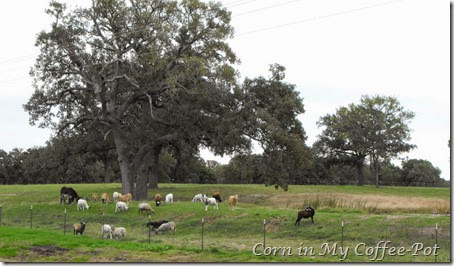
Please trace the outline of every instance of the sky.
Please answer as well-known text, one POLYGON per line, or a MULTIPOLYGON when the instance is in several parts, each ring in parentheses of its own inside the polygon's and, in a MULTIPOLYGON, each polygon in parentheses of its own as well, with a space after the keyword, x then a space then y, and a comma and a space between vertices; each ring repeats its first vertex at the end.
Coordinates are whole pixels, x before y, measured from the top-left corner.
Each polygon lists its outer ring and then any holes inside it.
MULTIPOLYGON (((235 37, 228 42, 242 62, 236 67, 241 74, 241 79, 262 76, 268 77, 269 64, 278 63, 286 67, 286 81, 295 85, 302 98, 306 112, 299 117, 307 134, 307 144, 311 146, 322 130, 316 124, 320 117, 350 103, 358 103, 362 95, 383 95, 396 97, 405 108, 414 112, 415 117, 410 124, 412 138, 411 143, 417 145, 416 149, 400 156, 404 158, 428 160, 442 171, 441 177, 448 180, 450 176, 448 142, 450 135, 449 1, 411 0, 259 0, 223 0, 223 4, 232 12, 232 24, 235 29, 235 37)), ((29 126, 28 115, 22 107, 34 91, 29 73, 38 52, 34 45, 37 33, 49 27, 50 20, 43 10, 48 6, 49 0, 16 0, 2 2, 0 12, 0 31, 2 38, 0 45, 0 125, 0 149, 8 151, 16 147, 25 149, 45 144, 51 134, 50 130, 29 126)), ((226 164, 231 157, 217 157, 202 149, 201 154, 204 159, 213 159, 226 164)), ((88 1, 68 0, 69 5, 88 1)))

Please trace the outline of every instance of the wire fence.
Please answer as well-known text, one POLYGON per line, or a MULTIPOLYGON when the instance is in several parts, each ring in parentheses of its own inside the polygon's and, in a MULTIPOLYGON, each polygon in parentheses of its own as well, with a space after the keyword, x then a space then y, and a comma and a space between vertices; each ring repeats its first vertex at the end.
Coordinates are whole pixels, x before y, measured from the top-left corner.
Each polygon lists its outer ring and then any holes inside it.
MULTIPOLYGON (((168 232, 158 235, 145 225, 151 221, 151 216, 139 216, 132 219, 126 219, 115 213, 90 213, 86 211, 75 211, 73 206, 69 206, 62 211, 49 210, 48 207, 38 206, 8 206, 6 209, 4 205, 0 207, 0 226, 23 227, 33 229, 42 229, 56 231, 62 234, 73 234, 73 224, 85 221, 87 225, 83 235, 103 239, 103 233, 101 228, 103 224, 116 225, 125 227, 127 231, 126 238, 119 241, 128 241, 144 243, 160 243, 172 245, 180 245, 184 243, 194 248, 198 246, 202 251, 222 246, 224 239, 220 235, 235 234, 235 228, 220 220, 211 218, 198 220, 191 224, 187 224, 185 229, 177 226, 179 232, 184 232, 179 237, 177 233, 168 232), (27 207, 29 211, 25 211, 27 207)), ((382 234, 365 240, 364 254, 366 245, 373 245, 373 240, 382 241, 382 246, 387 241, 411 248, 414 243, 421 243, 420 255, 433 256, 433 261, 437 261, 437 256, 441 251, 444 255, 439 261, 449 261, 451 256, 450 251, 450 228, 443 228, 438 224, 419 226, 410 226, 403 224, 394 224, 387 232, 383 230, 382 234), (399 235, 406 237, 403 241, 399 235), (401 232, 397 235, 396 230, 401 232)), ((248 230, 246 235, 237 238, 233 237, 225 248, 241 250, 252 250, 253 256, 266 255, 272 251, 273 247, 290 245, 297 246, 302 239, 293 237, 288 238, 279 231, 278 221, 272 219, 268 220, 264 219, 263 222, 255 220, 256 225, 252 226, 253 230, 248 230)), ((355 242, 362 242, 361 235, 357 230, 354 222, 343 221, 339 223, 337 236, 327 236, 327 240, 335 243, 342 248, 348 246, 353 250, 355 242)), ((306 242, 313 241, 320 244, 323 238, 318 236, 313 239, 305 239, 306 242)), ((302 229, 307 228, 313 224, 307 222, 302 229)), ((312 230, 312 226, 307 230, 312 230)), ((413 219, 421 219, 417 217, 413 219)))

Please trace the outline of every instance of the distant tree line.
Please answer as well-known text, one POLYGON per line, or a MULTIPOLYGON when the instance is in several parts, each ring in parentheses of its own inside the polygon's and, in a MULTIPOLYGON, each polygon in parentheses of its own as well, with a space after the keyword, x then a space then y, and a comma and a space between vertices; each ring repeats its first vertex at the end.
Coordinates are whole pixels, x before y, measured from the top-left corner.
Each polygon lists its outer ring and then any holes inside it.
MULTIPOLYGON (((45 147, 38 147, 25 150, 14 149, 8 153, 0 149, 0 184, 35 184, 58 183, 82 183, 121 182, 121 176, 113 150, 104 150, 96 153, 94 149, 77 150, 77 145, 68 145, 76 142, 51 140, 45 147)), ((232 184, 264 184, 265 169, 263 166, 265 159, 262 154, 242 154, 234 156, 229 163, 224 165, 212 160, 205 160, 196 155, 187 156, 178 164, 172 153, 168 150, 164 150, 159 157, 157 175, 161 183, 188 183, 211 184, 219 183, 232 184)), ((306 169, 292 172, 286 182, 290 185, 357 185, 358 173, 356 166, 346 163, 341 163, 332 159, 319 157, 315 151, 311 149, 312 157, 305 163, 309 165, 306 169)), ((419 159, 407 159, 399 166, 386 161, 381 164, 379 173, 380 185, 389 186, 410 186, 433 187, 450 186, 450 182, 440 178, 440 170, 428 161, 419 159)), ((375 177, 369 163, 366 163, 363 172, 364 184, 375 184, 375 177)))

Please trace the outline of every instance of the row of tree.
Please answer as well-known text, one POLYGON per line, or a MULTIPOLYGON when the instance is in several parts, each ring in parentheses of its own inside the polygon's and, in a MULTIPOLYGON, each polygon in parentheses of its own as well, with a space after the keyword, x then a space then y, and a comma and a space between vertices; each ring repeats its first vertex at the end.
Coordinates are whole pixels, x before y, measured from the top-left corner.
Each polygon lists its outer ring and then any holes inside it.
MULTIPOLYGON (((0 149, 0 184, 32 184, 55 183, 84 183, 117 182, 121 181, 119 168, 114 155, 111 151, 95 154, 92 150, 76 151, 74 146, 67 146, 63 142, 58 143, 54 142, 46 146, 38 148, 32 148, 25 151, 15 149, 8 153, 0 149)), ((226 166, 211 160, 206 161, 195 155, 185 158, 183 163, 177 164, 177 160, 168 150, 164 150, 160 155, 158 166, 158 177, 160 182, 169 183, 188 183, 211 184, 217 183, 236 184, 264 184, 266 175, 263 168, 264 156, 260 154, 235 155, 226 166)), ((393 186, 449 186, 450 182, 440 178, 440 170, 426 160, 408 159, 402 161, 401 166, 397 166, 387 161, 381 164, 379 175, 380 185, 393 186)), ((356 166, 351 164, 333 163, 333 159, 325 159, 314 155, 313 160, 305 162, 311 166, 301 171, 296 171, 286 180, 286 184, 305 185, 311 184, 338 185, 348 185, 357 184, 358 174, 356 166)), ((376 184, 373 167, 367 162, 362 173, 364 184, 376 184)))

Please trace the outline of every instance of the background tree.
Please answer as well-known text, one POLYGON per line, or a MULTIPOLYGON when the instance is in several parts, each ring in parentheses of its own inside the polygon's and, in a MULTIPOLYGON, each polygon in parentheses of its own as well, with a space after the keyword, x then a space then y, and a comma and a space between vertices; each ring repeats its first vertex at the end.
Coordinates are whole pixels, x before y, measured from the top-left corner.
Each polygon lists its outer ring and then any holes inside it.
POLYGON ((426 160, 416 159, 412 159, 402 162, 402 185, 409 186, 437 186, 444 185, 445 181, 439 177, 441 173, 440 169, 433 166, 430 162, 426 160))
POLYGON ((320 136, 318 141, 314 145, 319 152, 323 157, 328 158, 343 162, 350 162, 357 167, 358 177, 358 185, 363 185, 363 168, 365 160, 369 156, 371 165, 374 172, 376 186, 379 187, 379 172, 380 162, 386 160, 396 157, 403 152, 407 152, 416 146, 407 143, 410 139, 410 131, 408 124, 414 116, 412 112, 404 110, 396 98, 391 97, 377 96, 371 97, 367 96, 363 96, 359 105, 351 104, 347 107, 341 107, 332 115, 327 115, 321 118, 317 124, 321 127, 325 127, 320 136))

